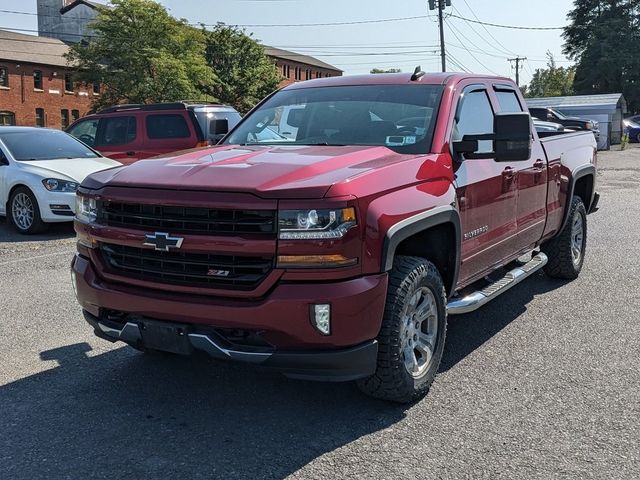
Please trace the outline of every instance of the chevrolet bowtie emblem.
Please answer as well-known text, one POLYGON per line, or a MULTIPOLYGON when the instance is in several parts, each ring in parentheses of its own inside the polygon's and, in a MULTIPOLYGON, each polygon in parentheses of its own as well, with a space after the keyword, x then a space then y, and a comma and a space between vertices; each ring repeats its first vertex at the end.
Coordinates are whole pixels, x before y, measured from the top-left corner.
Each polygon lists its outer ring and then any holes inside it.
POLYGON ((154 247, 155 250, 168 252, 171 249, 179 249, 182 244, 184 239, 179 237, 171 237, 168 233, 156 232, 153 234, 145 234, 145 241, 142 245, 147 246, 154 247))

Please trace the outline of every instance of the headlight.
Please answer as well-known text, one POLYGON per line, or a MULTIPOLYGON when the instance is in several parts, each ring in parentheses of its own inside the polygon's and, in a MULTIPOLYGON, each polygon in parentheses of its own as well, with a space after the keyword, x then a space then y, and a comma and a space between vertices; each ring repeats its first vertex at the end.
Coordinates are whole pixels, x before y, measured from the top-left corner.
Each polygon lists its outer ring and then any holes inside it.
POLYGON ((42 182, 45 188, 50 191, 63 192, 75 192, 80 185, 76 182, 52 178, 43 179, 42 182))
POLYGON ((285 210, 279 211, 279 239, 334 239, 343 237, 349 229, 356 225, 355 209, 351 207, 342 209, 320 209, 298 210, 285 210))
POLYGON ((95 199, 78 194, 76 197, 76 218, 80 221, 87 223, 90 223, 96 220, 97 214, 97 205, 95 199))
POLYGON ((593 130, 594 128, 594 124, 591 122, 587 122, 586 124, 586 128, 590 130, 593 130))

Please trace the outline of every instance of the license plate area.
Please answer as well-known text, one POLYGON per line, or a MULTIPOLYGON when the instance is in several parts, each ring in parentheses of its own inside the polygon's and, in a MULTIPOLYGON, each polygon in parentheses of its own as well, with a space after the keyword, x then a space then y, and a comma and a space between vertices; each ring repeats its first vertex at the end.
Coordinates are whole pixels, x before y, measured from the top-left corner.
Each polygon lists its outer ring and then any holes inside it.
POLYGON ((178 354, 187 355, 192 353, 193 349, 188 337, 189 330, 188 326, 181 324, 149 320, 146 319, 139 322, 143 345, 147 348, 178 354))

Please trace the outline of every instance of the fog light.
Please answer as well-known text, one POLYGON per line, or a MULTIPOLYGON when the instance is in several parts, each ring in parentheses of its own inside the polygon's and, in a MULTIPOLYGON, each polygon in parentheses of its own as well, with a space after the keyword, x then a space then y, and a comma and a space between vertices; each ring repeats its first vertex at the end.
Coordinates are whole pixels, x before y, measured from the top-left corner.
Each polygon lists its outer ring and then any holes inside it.
POLYGON ((313 304, 311 311, 311 321, 313 325, 321 334, 326 335, 330 335, 331 331, 331 314, 330 312, 331 308, 330 304, 313 304))

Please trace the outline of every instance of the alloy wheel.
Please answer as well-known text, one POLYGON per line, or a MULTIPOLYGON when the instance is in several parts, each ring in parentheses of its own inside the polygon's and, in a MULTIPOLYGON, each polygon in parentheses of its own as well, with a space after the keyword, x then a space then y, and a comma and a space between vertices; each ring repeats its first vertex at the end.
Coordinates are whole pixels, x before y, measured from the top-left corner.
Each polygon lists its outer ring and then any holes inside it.
POLYGON ((21 192, 14 196, 12 204, 12 214, 15 225, 21 230, 28 230, 33 224, 35 212, 34 205, 30 197, 25 193, 21 192))
POLYGON ((582 253, 584 246, 584 236, 583 217, 580 212, 576 212, 576 214, 573 219, 571 237, 571 251, 572 259, 575 266, 579 265, 582 257, 582 253))
POLYGON ((404 309, 402 317, 403 321, 401 325, 402 330, 400 338, 404 367, 413 378, 419 378, 429 367, 435 351, 438 327, 438 311, 435 297, 430 288, 420 287, 410 297, 404 309))

